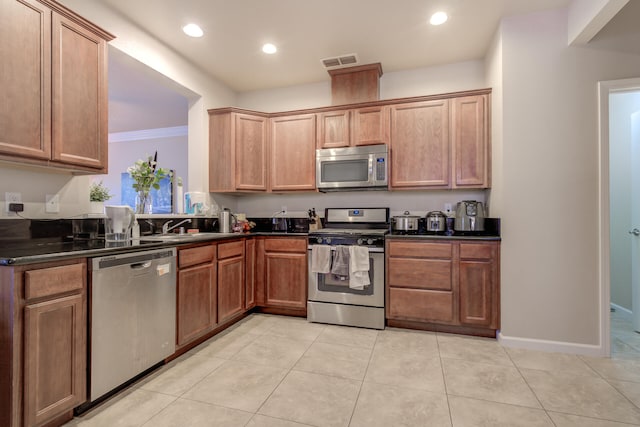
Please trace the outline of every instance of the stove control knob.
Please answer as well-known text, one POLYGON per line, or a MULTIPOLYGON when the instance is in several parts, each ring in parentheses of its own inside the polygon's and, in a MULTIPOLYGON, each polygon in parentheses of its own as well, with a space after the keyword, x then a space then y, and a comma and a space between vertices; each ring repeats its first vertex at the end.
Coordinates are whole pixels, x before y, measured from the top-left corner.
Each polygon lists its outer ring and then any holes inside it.
POLYGON ((326 244, 330 244, 332 240, 330 237, 326 237, 328 238, 325 238, 325 242, 326 244))
POLYGON ((321 242, 322 244, 322 239, 321 237, 317 237, 316 240, 316 242, 320 244, 321 242))
POLYGON ((357 241, 358 246, 359 245, 362 245, 364 242, 365 241, 361 238, 360 237, 357 241))
POLYGON ((370 238, 370 239, 367 240, 367 244, 371 245, 373 244, 375 240, 370 238))

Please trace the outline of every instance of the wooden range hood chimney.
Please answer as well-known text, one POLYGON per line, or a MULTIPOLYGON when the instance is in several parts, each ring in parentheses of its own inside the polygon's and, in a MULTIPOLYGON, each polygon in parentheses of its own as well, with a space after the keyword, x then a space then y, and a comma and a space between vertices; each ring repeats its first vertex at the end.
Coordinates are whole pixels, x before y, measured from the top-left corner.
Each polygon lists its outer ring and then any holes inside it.
POLYGON ((382 68, 380 63, 364 65, 331 70, 327 70, 331 77, 332 105, 339 105, 364 102, 379 101, 379 79, 382 75, 382 68))

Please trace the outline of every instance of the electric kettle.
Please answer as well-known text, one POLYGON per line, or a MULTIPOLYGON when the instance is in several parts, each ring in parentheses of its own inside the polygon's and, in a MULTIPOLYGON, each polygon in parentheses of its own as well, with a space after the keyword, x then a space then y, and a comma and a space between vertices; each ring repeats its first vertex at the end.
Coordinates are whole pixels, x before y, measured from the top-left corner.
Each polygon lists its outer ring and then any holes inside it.
POLYGON ((128 205, 124 205, 120 206, 105 206, 106 219, 105 220, 105 240, 108 242, 125 242, 131 240, 131 229, 135 219, 134 211, 128 205))
POLYGON ((454 226, 454 231, 484 231, 484 226, 485 210, 482 202, 467 200, 465 201, 457 202, 454 226))

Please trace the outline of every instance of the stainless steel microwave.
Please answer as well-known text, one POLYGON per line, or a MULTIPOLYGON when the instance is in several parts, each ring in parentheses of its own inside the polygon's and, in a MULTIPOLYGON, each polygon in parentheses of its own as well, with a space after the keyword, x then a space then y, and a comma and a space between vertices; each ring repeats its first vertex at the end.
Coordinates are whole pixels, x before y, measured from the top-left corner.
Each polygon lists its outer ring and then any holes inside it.
POLYGON ((321 191, 374 190, 388 190, 388 146, 384 144, 342 148, 322 149, 316 150, 316 187, 321 191))

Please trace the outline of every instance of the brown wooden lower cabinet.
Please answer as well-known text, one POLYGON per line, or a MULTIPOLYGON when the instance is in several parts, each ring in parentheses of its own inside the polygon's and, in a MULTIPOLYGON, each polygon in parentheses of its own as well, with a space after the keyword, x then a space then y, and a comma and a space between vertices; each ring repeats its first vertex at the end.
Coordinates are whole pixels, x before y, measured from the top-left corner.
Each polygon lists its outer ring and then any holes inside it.
POLYGON ((217 323, 217 278, 216 247, 215 243, 210 245, 181 249, 178 252, 177 316, 177 347, 181 347, 197 339, 213 329, 217 323))
POLYGON ((244 310, 250 310, 256 306, 256 239, 250 238, 245 241, 245 301, 244 310))
POLYGON ((218 246, 218 323, 222 324, 234 317, 244 312, 245 300, 245 259, 244 255, 245 243, 243 239, 235 242, 221 243, 218 246))
POLYGON ((406 239, 391 239, 387 240, 386 258, 387 290, 386 316, 389 325, 460 332, 489 336, 495 336, 495 332, 499 327, 499 253, 500 243, 496 241, 481 241, 406 239))
POLYGON ((265 237, 258 241, 257 252, 257 281, 259 288, 257 289, 258 305, 269 308, 291 309, 296 310, 298 315, 306 315, 308 266, 307 261, 307 237, 265 237))
POLYGON ((55 421, 59 424, 72 417, 72 409, 86 401, 87 300, 86 296, 87 270, 85 258, 64 261, 0 268, 0 425, 9 427, 38 426, 55 421))

